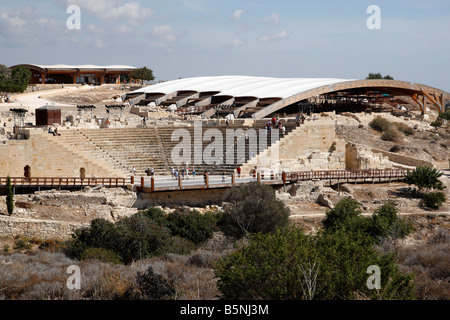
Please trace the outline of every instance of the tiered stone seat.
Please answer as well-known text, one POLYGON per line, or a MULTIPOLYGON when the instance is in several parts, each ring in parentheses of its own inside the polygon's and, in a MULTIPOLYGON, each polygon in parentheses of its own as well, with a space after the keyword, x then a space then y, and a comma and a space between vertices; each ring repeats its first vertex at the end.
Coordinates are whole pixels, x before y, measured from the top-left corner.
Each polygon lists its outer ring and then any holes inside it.
MULTIPOLYGON (((250 146, 253 150, 262 151, 257 149, 261 144, 260 137, 258 132, 256 145, 251 145, 253 139, 245 139, 245 157, 238 159, 239 146, 235 144, 231 149, 227 151, 226 129, 242 129, 246 131, 248 127, 217 125, 204 125, 202 137, 195 137, 193 126, 155 126, 147 128, 128 128, 84 129, 63 131, 61 137, 65 144, 87 154, 91 157, 105 162, 128 175, 133 174, 133 168, 137 169, 135 175, 145 175, 146 170, 153 167, 156 175, 169 175, 172 167, 181 169, 182 165, 178 164, 171 156, 173 148, 178 145, 180 141, 172 141, 173 131, 179 129, 184 129, 189 132, 191 139, 191 158, 188 162, 191 172, 194 167, 198 173, 207 171, 211 174, 221 174, 224 170, 228 175, 252 157, 258 154, 250 154, 250 146), (203 135, 209 129, 216 129, 221 132, 223 139, 223 154, 218 157, 223 164, 208 164, 204 161, 200 164, 194 164, 194 146, 197 142, 202 144, 202 155, 204 150, 211 142, 202 142, 203 135), (233 163, 227 163, 226 153, 234 152, 233 163)), ((265 128, 266 121, 256 121, 252 128, 256 130, 265 128)), ((285 124, 287 134, 295 127, 295 123, 285 124)), ((262 135, 267 141, 267 147, 271 146, 271 135, 262 135)))

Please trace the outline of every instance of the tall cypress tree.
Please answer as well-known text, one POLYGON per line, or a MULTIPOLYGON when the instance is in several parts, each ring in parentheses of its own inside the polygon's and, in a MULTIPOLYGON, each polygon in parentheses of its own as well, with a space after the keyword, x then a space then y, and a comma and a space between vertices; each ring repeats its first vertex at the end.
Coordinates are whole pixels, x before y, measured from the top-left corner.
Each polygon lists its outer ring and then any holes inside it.
POLYGON ((7 193, 6 200, 7 207, 7 211, 9 215, 13 215, 12 214, 14 210, 14 204, 13 193, 11 184, 11 180, 9 176, 7 178, 7 184, 6 189, 7 193))

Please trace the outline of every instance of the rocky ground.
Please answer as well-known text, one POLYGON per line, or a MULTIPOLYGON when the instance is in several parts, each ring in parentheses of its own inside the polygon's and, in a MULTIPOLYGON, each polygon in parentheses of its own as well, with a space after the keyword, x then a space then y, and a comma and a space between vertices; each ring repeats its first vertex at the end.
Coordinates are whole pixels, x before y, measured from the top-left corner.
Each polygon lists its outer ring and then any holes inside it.
MULTIPOLYGON (((389 113, 380 113, 370 115, 362 113, 348 115, 336 115, 337 126, 336 133, 338 138, 358 144, 363 144, 368 147, 382 150, 389 151, 395 146, 399 148, 398 154, 427 161, 449 161, 450 157, 450 134, 443 128, 437 130, 430 125, 430 121, 424 121, 414 118, 407 118, 394 116, 389 113), (372 119, 378 116, 382 117, 392 122, 403 122, 412 128, 416 128, 413 135, 407 136, 401 135, 401 141, 396 142, 388 141, 383 141, 380 133, 370 128, 369 124, 372 119)), ((429 118, 433 120, 438 116, 432 113, 429 118)))

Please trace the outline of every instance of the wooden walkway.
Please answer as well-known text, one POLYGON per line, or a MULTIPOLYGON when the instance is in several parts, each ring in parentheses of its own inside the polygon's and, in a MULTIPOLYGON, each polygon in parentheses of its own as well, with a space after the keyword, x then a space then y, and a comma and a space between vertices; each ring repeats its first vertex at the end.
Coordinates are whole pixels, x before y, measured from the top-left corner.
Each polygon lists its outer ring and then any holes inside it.
MULTIPOLYGON (((233 175, 224 177, 220 176, 209 176, 205 179, 203 176, 197 176, 194 180, 192 176, 188 179, 174 179, 169 176, 140 177, 140 181, 135 181, 135 177, 125 178, 86 178, 34 177, 30 178, 18 177, 11 177, 11 183, 12 187, 34 188, 38 187, 63 188, 80 188, 88 186, 93 187, 100 185, 111 188, 122 187, 129 185, 135 185, 138 191, 145 192, 177 191, 182 190, 203 190, 217 188, 229 188, 255 181, 265 184, 272 185, 285 185, 301 181, 322 180, 326 180, 340 182, 357 182, 394 181, 404 179, 409 170, 404 169, 377 169, 373 170, 335 170, 288 172, 263 174, 265 172, 260 172, 248 175, 233 175)), ((0 187, 5 187, 7 183, 7 177, 0 177, 0 187)))

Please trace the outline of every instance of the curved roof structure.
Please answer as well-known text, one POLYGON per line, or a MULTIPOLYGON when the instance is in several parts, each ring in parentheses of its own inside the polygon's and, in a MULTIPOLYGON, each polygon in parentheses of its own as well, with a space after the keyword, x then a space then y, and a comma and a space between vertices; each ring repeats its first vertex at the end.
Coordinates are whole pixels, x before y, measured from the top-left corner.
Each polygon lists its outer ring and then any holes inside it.
POLYGON ((275 78, 263 77, 241 76, 219 76, 215 77, 199 77, 182 79, 170 81, 150 86, 140 89, 134 92, 151 93, 160 93, 169 94, 175 91, 195 91, 199 92, 216 91, 220 91, 220 95, 227 96, 250 96, 258 98, 286 98, 294 94, 317 87, 334 84, 341 82, 350 81, 345 79, 317 78, 275 78))
MULTIPOLYGON (((387 93, 414 104, 424 112, 428 104, 434 105, 440 112, 444 112, 445 100, 450 98, 447 92, 428 86, 404 81, 380 79, 375 80, 340 79, 332 78, 279 78, 244 76, 206 76, 174 80, 145 87, 128 94, 129 98, 141 95, 140 99, 151 94, 157 94, 164 97, 158 101, 171 100, 181 92, 189 92, 180 98, 183 103, 187 101, 186 97, 197 98, 203 93, 212 92, 215 97, 228 97, 232 99, 247 98, 254 99, 247 105, 241 106, 238 111, 242 111, 247 107, 255 107, 258 100, 274 98, 273 103, 257 109, 251 117, 259 119, 302 100, 328 93, 357 89, 369 89, 387 93)), ((177 106, 181 106, 180 100, 175 99, 177 106)))

